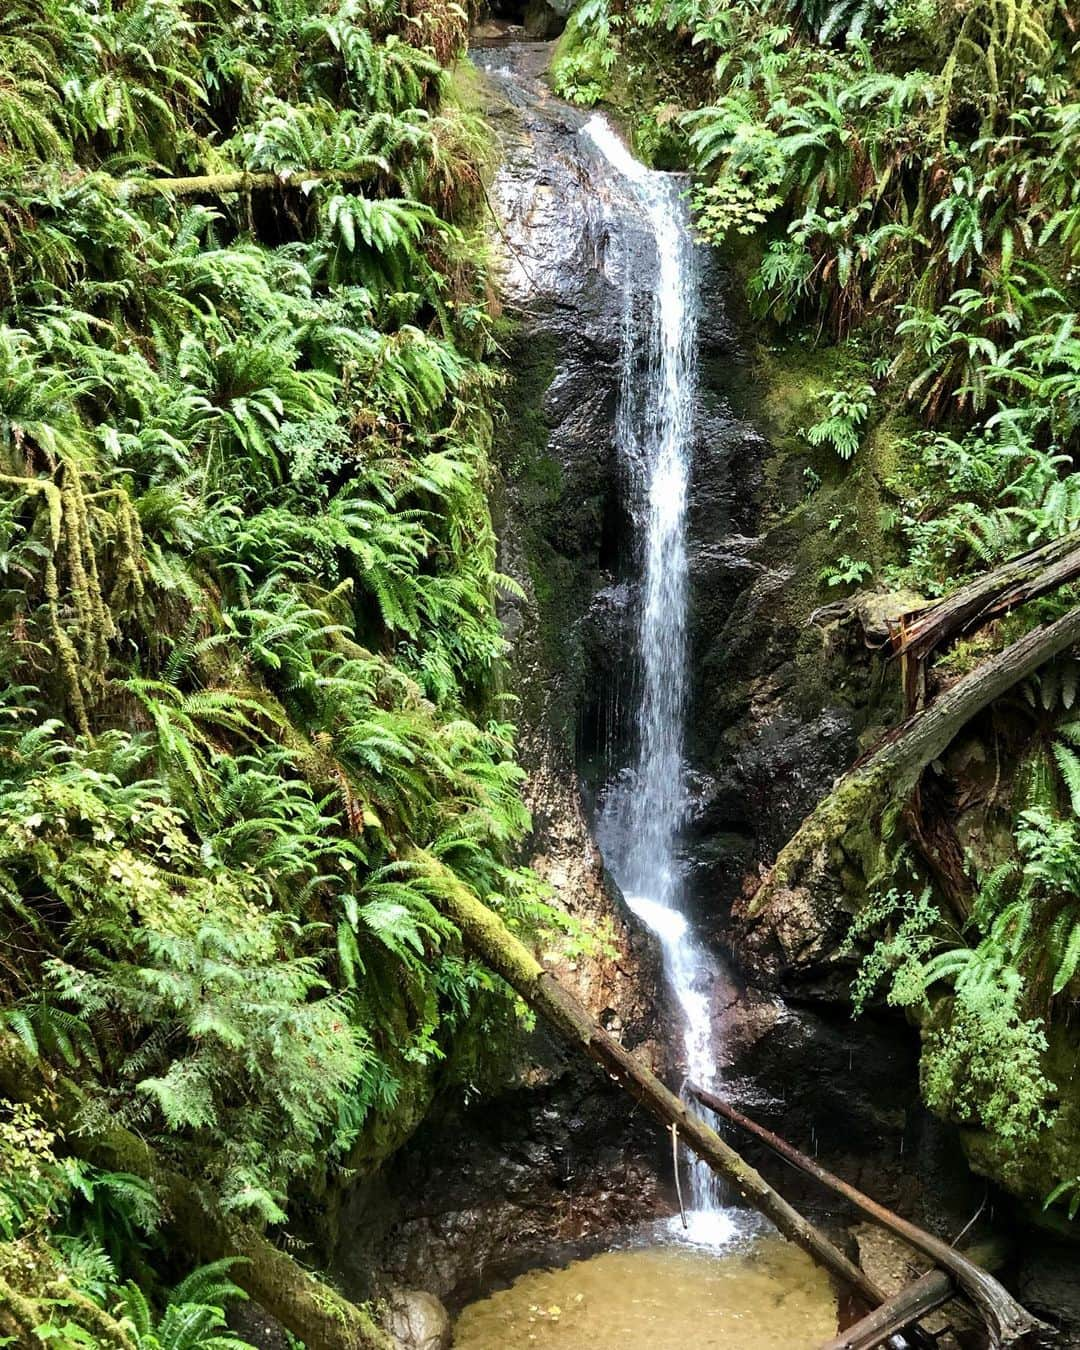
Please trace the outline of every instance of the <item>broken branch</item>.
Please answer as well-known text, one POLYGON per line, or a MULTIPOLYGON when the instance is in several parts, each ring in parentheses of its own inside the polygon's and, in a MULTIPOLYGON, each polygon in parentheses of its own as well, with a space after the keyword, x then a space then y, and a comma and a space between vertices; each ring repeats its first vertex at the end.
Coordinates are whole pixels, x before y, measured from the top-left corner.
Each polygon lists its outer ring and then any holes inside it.
POLYGON ((955 1293, 955 1287, 949 1275, 934 1268, 900 1290, 879 1307, 824 1346, 820 1350, 872 1350, 887 1343, 891 1338, 952 1298, 955 1293))
POLYGON ((1075 531, 1015 558, 982 575, 936 603, 920 611, 914 621, 904 628, 896 653, 922 659, 939 646, 1027 601, 1048 593, 1080 577, 1080 531, 1075 531))

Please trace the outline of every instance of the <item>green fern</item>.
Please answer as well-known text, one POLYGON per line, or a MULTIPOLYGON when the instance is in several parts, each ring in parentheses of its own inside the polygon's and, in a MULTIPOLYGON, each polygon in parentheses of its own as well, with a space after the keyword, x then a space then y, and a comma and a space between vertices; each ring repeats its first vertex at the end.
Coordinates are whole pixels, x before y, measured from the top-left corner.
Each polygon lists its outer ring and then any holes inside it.
MULTIPOLYGON (((3 960, 0 1020, 37 1057, 79 1080, 85 1129, 151 1132, 167 1165, 201 1180, 224 1209, 265 1224, 287 1224, 295 1193, 325 1193, 363 1140, 393 1135, 404 1083, 423 1094, 431 1067, 483 1018, 485 1056, 516 1032, 517 1006, 505 988, 462 950, 441 905, 462 886, 526 932, 561 932, 541 887, 512 859, 529 826, 510 727, 487 721, 501 684, 495 539, 487 500, 495 383, 489 277, 476 234, 484 206, 485 129, 442 94, 464 24, 459 8, 290 0, 194 6, 181 0, 14 5, 0 20, 0 875, 0 906, 19 960, 3 960), (280 186, 213 199, 153 190, 155 179, 236 171, 276 174, 280 186), (329 177, 302 190, 289 179, 302 169, 329 177)), ((42 1258, 21 1287, 34 1308, 62 1275, 78 1293, 42 1312, 42 1325, 72 1338, 98 1335, 85 1299, 137 1344, 232 1346, 220 1318, 226 1287, 184 1287, 160 1307, 154 1197, 124 1173, 96 1173, 57 1151, 47 1187, 11 1209, 10 1233, 32 1232, 42 1258)))

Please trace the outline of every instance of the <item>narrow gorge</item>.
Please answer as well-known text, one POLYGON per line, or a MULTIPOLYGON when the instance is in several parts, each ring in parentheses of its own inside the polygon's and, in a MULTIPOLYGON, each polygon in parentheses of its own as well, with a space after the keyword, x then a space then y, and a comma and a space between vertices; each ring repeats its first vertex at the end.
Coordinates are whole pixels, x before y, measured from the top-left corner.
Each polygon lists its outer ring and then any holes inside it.
POLYGON ((0 16, 0 1345, 46 1350, 928 1350, 1080 1348, 1080 24, 1060 0, 14 0, 0 16))
MULTIPOLYGON (((504 487, 499 519, 501 555, 526 597, 504 604, 503 621, 512 639, 534 813, 533 860, 555 885, 563 905, 594 920, 612 914, 621 939, 614 963, 586 959, 564 972, 593 1010, 677 1084, 695 1079, 806 1146, 875 1196, 937 1231, 993 1215, 991 1195, 968 1171, 954 1136, 912 1097, 918 1073, 915 1040, 889 1017, 851 1021, 845 1002, 850 958, 836 956, 850 919, 795 909, 765 923, 740 916, 740 892, 858 752, 860 731, 888 709, 887 674, 876 658, 850 658, 842 647, 815 653, 805 634, 815 606, 804 557, 825 531, 815 519, 773 524, 767 504, 790 449, 734 271, 694 240, 684 176, 645 169, 604 116, 579 112, 551 95, 546 79, 553 44, 511 42, 474 53, 503 157, 492 187, 512 374, 498 444, 504 487)), ((562 1142, 545 1127, 532 1158, 555 1183, 573 1220, 560 1222, 549 1196, 538 1233, 530 1197, 510 1197, 512 1250, 483 1235, 488 1285, 540 1262, 627 1241, 677 1202, 668 1143, 647 1127, 629 1146, 634 1169, 616 1180, 588 1125, 610 1111, 550 1049, 542 1073, 542 1106, 582 1132, 562 1142)), ((722 1247, 758 1230, 703 1163, 685 1155, 682 1198, 689 1213, 666 1220, 675 1234, 722 1247)), ((505 1140, 489 1140, 491 1177, 450 1191, 477 1221, 506 1176, 505 1140)), ((478 1288, 472 1262, 463 1284, 450 1272, 438 1291, 454 1306, 478 1288)), ((903 1256, 859 1229, 866 1260, 885 1269, 903 1256)), ((785 1192, 817 1210, 826 1197, 796 1176, 783 1175, 785 1192)), ((1033 1268, 1070 1260, 1051 1243, 1034 1247, 1033 1268)), ((397 1271, 414 1280, 425 1259, 397 1271)), ((542 1296, 523 1279, 526 1302, 542 1296)))

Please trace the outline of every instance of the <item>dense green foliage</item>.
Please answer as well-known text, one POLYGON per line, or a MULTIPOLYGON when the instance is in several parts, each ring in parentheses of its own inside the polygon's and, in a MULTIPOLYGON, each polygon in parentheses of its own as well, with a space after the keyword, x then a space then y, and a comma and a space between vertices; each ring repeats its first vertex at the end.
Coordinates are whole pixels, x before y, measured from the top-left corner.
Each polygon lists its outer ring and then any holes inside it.
MULTIPOLYGON (((445 887, 465 885, 514 925, 547 922, 536 880, 507 861, 527 822, 500 692, 493 539, 486 498, 490 414, 489 323, 477 213, 483 141, 477 121, 449 97, 446 64, 464 41, 464 13, 453 4, 303 0, 37 0, 7 6, 0 23, 0 986, 5 1026, 87 1089, 86 1130, 107 1119, 153 1136, 172 1165, 209 1181, 226 1210, 259 1223, 285 1223, 291 1185, 318 1186, 346 1171, 375 1135, 408 1131, 432 1088, 435 1067, 459 1041, 496 1047, 518 1014, 502 987, 464 951, 436 903, 445 887), (214 176, 238 170, 278 176, 229 194, 214 176)), ((0 1120, 38 1151, 32 1186, 7 1167, 0 1176, 0 1272, 32 1302, 50 1346, 95 1343, 89 1303, 123 1320, 134 1343, 176 1346, 125 1279, 131 1273, 155 1300, 152 1197, 82 1171, 17 1111, 0 1120), (78 1292, 77 1308, 40 1303, 52 1271, 78 1292)), ((183 1285, 175 1299, 218 1306, 210 1299, 183 1285)))
MULTIPOLYGON (((802 431, 814 461, 806 480, 812 494, 826 475, 880 473, 889 508, 879 526, 887 547, 867 562, 867 543, 835 519, 839 557, 820 574, 824 586, 901 585, 933 598, 988 567, 1080 525, 1080 333, 1080 28, 1064 0, 642 0, 585 0, 573 16, 555 71, 563 94, 585 104, 608 98, 632 117, 634 138, 645 153, 695 169, 692 204, 702 237, 749 258, 751 306, 785 341, 831 348, 836 377, 802 431), (890 437, 891 454, 883 470, 869 459, 875 427, 890 437)), ((911 850, 900 850, 856 923, 855 940, 881 935, 856 985, 860 1006, 883 980, 891 1002, 911 1010, 923 1027, 923 1096, 951 1119, 990 1131, 1014 1159, 1054 1122, 1066 1085, 1048 1077, 1046 1027, 1068 1015, 1080 991, 1080 914, 1076 857, 1080 832, 1075 667, 1067 662, 1031 685, 1001 716, 1021 729, 1004 746, 1006 785, 991 792, 981 849, 968 860, 975 893, 969 915, 958 914, 926 888, 929 874, 911 850)), ((979 656, 1076 597, 1064 593, 978 638, 979 656)), ((948 656, 943 671, 960 671, 969 654, 962 648, 948 656)), ((1080 1193, 1067 1175, 1053 1198, 1080 1193)))
MULTIPOLYGON (((479 225, 484 131, 456 101, 447 70, 464 41, 465 11, 446 0, 15 0, 0 25, 0 1021, 36 1056, 83 1086, 85 1132, 116 1122, 152 1138, 167 1163, 205 1181, 223 1212, 282 1229, 299 1189, 316 1195, 407 1135, 441 1079, 468 1079, 511 1033, 518 1008, 441 914, 440 897, 464 885, 516 927, 556 923, 532 875, 511 862, 528 824, 501 681, 494 542, 487 504, 493 348, 479 225)), ((562 93, 588 104, 636 85, 636 138, 646 154, 695 167, 695 214, 704 239, 754 252, 749 292, 761 319, 789 337, 834 344, 839 357, 804 436, 822 473, 860 473, 875 427, 902 427, 887 554, 866 562, 840 530, 825 589, 884 580, 940 595, 974 572, 1080 523, 1080 336, 1075 331, 1080 240, 1080 33, 1060 0, 648 0, 585 0, 574 15, 556 72, 562 93)), ((856 940, 877 936, 856 986, 857 1003, 884 993, 923 1024, 923 1093, 934 1108, 1020 1149, 1053 1126, 1058 1096, 1046 1066, 1047 1030, 1069 1012, 1080 987, 1080 765, 1075 669, 1066 663, 1031 683, 1014 714, 1029 726, 998 857, 974 859, 971 913, 951 914, 904 850, 856 922, 856 940)), ((160 1239, 158 1198, 137 1177, 90 1167, 31 1111, 0 1101, 0 1327, 54 1346, 231 1347, 221 1307, 236 1291, 220 1265, 184 1277, 160 1239)), ((1072 1204, 1080 1184, 1065 1173, 1052 1198, 1072 1204)))
POLYGON ((665 1, 619 9, 605 0, 589 0, 576 11, 557 76, 565 92, 589 102, 605 93, 604 72, 629 68, 645 81, 655 67, 640 54, 661 31, 682 49, 649 108, 638 110, 637 136, 645 148, 674 143, 699 172, 693 196, 699 230, 712 243, 754 233, 763 247, 749 286, 759 313, 784 323, 811 323, 820 335, 845 342, 845 385, 824 393, 820 420, 806 429, 811 445, 830 445, 844 460, 856 455, 871 417, 899 404, 928 428, 914 433, 905 467, 918 475, 901 524, 911 553, 908 578, 935 594, 974 570, 1075 525, 1080 511, 1080 481, 1071 473, 1071 457, 1080 445, 1080 346, 1075 335, 1080 210, 1075 171, 1080 155, 1080 59, 1072 20, 1060 0, 994 0, 967 6, 944 0, 885 0, 878 4, 665 1), (684 73, 692 57, 698 77, 684 73))
MULTIPOLYGON (((98 1170, 56 1153, 57 1140, 26 1107, 16 1106, 0 1124, 0 1233, 6 1245, 4 1273, 0 1274, 0 1294, 6 1313, 18 1309, 21 1284, 33 1283, 47 1298, 47 1311, 38 1305, 38 1340, 50 1345, 95 1347, 114 1344, 126 1350, 245 1350, 245 1343, 226 1333, 224 1309, 229 1300, 244 1296, 227 1276, 233 1262, 225 1260, 195 1271, 161 1299, 161 1313, 156 1316, 145 1294, 134 1280, 122 1282, 117 1269, 136 1233, 154 1231, 160 1217, 155 1195, 137 1178, 98 1170)), ((27 1343, 21 1336, 0 1336, 0 1344, 20 1346, 27 1343)))

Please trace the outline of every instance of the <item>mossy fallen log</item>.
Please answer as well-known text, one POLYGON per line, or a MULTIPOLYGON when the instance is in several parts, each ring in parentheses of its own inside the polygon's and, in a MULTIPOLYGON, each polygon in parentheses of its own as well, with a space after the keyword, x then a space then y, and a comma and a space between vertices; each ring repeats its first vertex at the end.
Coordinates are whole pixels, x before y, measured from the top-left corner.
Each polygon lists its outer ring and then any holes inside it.
POLYGON ((984 708, 1080 639, 1080 605, 1050 625, 1037 627, 960 679, 936 699, 888 733, 876 749, 841 778, 804 821, 780 853, 746 908, 752 917, 799 883, 814 865, 826 863, 831 849, 841 849, 845 835, 874 833, 888 804, 904 805, 926 767, 944 752, 959 731, 984 708))
POLYGON ((1075 531, 1016 557, 976 578, 940 600, 919 610, 913 620, 905 625, 896 648, 898 654, 909 653, 920 657, 1021 604, 1050 592, 1080 577, 1080 531, 1075 531))
POLYGON ((357 186, 371 183, 373 175, 370 168, 362 171, 338 170, 302 170, 253 172, 241 170, 185 177, 112 179, 111 183, 119 193, 132 200, 161 196, 177 198, 216 197, 262 189, 302 189, 322 183, 344 186, 357 186))
POLYGON ((1080 531, 1075 531, 1016 557, 982 575, 933 604, 922 608, 903 625, 893 644, 897 655, 901 656, 906 708, 911 713, 925 701, 926 665, 933 652, 1024 603, 1050 593, 1080 577, 1080 531))
POLYGON ((675 1125, 680 1139, 733 1187, 744 1200, 768 1218, 784 1236, 797 1244, 870 1308, 878 1305, 885 1297, 872 1280, 766 1182, 764 1178, 633 1055, 615 1040, 504 925, 500 919, 463 887, 453 887, 440 898, 440 905, 475 953, 522 997, 562 1038, 603 1067, 611 1077, 665 1125, 675 1125))
POLYGON ((111 1125, 82 1132, 81 1111, 85 1098, 76 1084, 61 1076, 48 1076, 48 1067, 35 1060, 12 1033, 0 1033, 0 1095, 31 1104, 41 1117, 63 1132, 67 1147, 79 1156, 109 1170, 129 1172, 150 1183, 162 1203, 167 1225, 191 1259, 208 1262, 228 1256, 242 1258, 232 1272, 233 1280, 311 1350, 394 1350, 395 1342, 368 1314, 301 1267, 254 1228, 221 1213, 205 1188, 165 1165, 147 1142, 122 1127, 111 1125))
MULTIPOLYGON (((186 198, 214 198, 259 190, 303 189, 322 183, 343 186, 359 186, 373 182, 373 169, 369 167, 365 169, 347 170, 302 169, 270 171, 228 170, 212 174, 171 177, 122 176, 76 171, 61 175, 58 186, 67 190, 92 181, 127 201, 157 197, 186 198)), ((18 184, 19 197, 53 190, 56 185, 39 182, 18 184)))
POLYGON ((127 1327, 80 1293, 68 1282, 55 1281, 45 1286, 40 1297, 28 1297, 18 1291, 4 1278, 0 1276, 0 1337, 8 1338, 0 1342, 18 1347, 42 1346, 44 1342, 36 1330, 47 1322, 56 1305, 62 1306, 94 1340, 93 1344, 103 1350, 139 1350, 127 1327))

